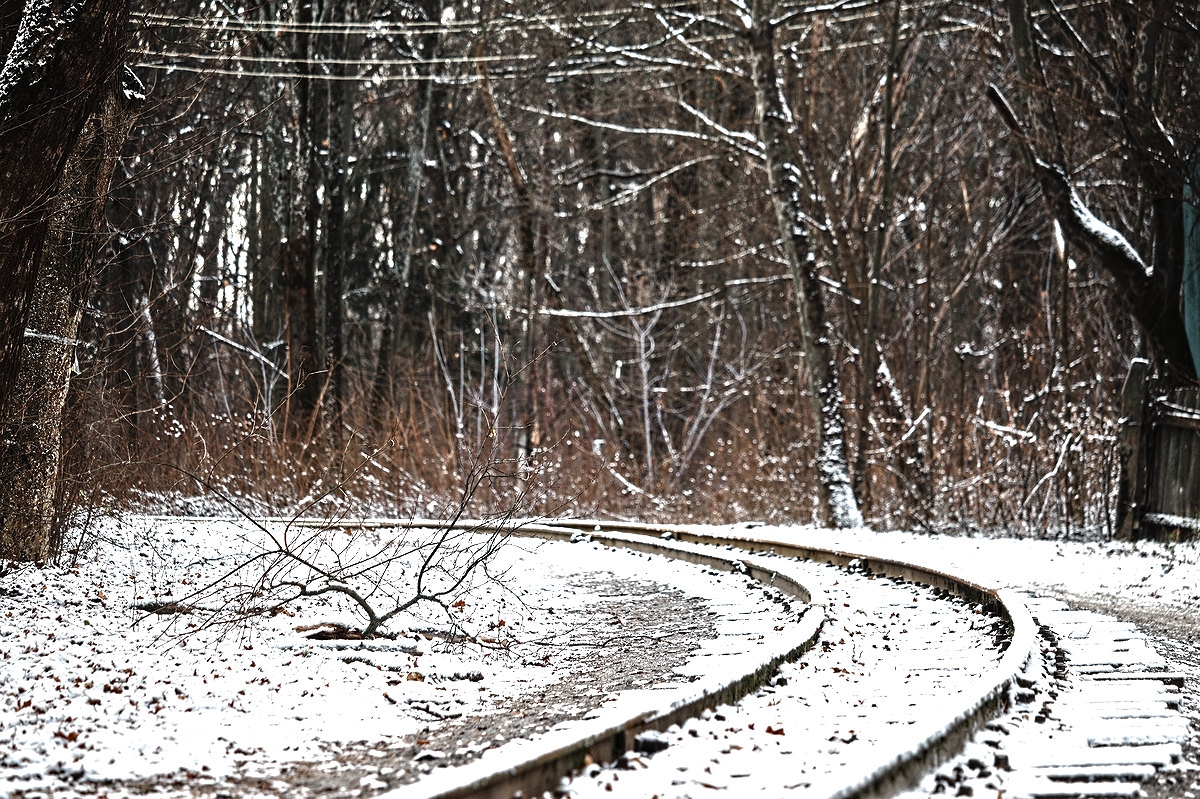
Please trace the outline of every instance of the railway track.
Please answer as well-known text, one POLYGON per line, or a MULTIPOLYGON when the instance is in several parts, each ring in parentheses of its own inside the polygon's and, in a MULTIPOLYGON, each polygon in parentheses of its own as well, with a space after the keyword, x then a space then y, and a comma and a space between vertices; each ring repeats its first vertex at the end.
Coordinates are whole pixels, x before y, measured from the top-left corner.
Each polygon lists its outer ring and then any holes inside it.
MULTIPOLYGON (((803 617, 753 660, 670 692, 633 715, 603 716, 510 754, 497 748, 469 766, 435 771, 420 782, 393 793, 394 797, 527 797, 562 788, 564 775, 578 775, 572 791, 581 792, 588 765, 629 763, 628 753, 666 748, 681 753, 683 738, 700 739, 699 723, 733 728, 729 708, 746 697, 791 711, 822 684, 838 697, 838 709, 808 708, 808 719, 822 719, 806 736, 798 735, 805 722, 792 722, 793 739, 809 738, 807 757, 814 778, 796 780, 796 787, 817 788, 824 797, 882 797, 916 785, 922 776, 957 753, 975 732, 1007 705, 1009 689, 1022 677, 1038 645, 1037 629, 1024 604, 1015 593, 910 563, 873 556, 750 538, 702 534, 683 528, 585 521, 519 524, 513 534, 558 540, 588 537, 594 542, 745 573, 747 577, 777 588, 808 605, 803 617), (824 651, 798 666, 788 666, 816 645, 824 651), (871 678, 886 663, 892 669, 885 684, 871 678)), ((421 521, 373 520, 356 525, 422 527, 435 523, 421 521)), ((749 772, 743 757, 732 757, 728 780, 749 772)), ((786 722, 781 736, 778 727, 757 731, 782 741, 788 735, 786 722)), ((593 773, 590 778, 609 792, 613 779, 593 773)), ((722 745, 722 732, 714 729, 704 735, 722 745)), ((461 526, 478 530, 479 522, 463 522, 461 526)), ((748 757, 756 744, 744 748, 748 757)))
MULTIPOLYGON (((628 703, 554 731, 494 748, 467 765, 434 769, 420 781, 383 794, 391 799, 540 796, 547 791, 580 798, 598 795, 681 797, 727 788, 737 795, 804 795, 846 799, 902 793, 1026 797, 1135 797, 1143 781, 1179 763, 1189 726, 1179 712, 1182 681, 1131 626, 1098 615, 1074 611, 1055 600, 1029 595, 902 560, 763 537, 751 529, 691 528, 580 520, 516 524, 513 535, 561 541, 584 541, 687 561, 743 576, 794 599, 795 621, 776 629, 779 635, 693 682, 639 694, 645 703, 631 712, 628 703)), ((437 521, 380 519, 353 522, 354 527, 438 527, 437 521)), ((462 529, 486 528, 478 522, 461 522, 462 529)))

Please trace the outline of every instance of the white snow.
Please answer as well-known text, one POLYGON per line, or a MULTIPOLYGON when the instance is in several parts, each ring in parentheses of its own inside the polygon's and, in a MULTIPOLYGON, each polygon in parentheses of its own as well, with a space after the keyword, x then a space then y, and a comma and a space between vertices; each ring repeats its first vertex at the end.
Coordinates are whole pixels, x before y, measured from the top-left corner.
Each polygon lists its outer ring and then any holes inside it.
POLYGON ((1152 542, 1084 542, 917 534, 897 531, 873 532, 866 530, 821 530, 804 527, 757 526, 752 531, 757 539, 804 542, 811 545, 852 550, 869 549, 872 553, 939 568, 986 583, 1062 595, 1085 596, 1106 596, 1145 606, 1175 606, 1190 613, 1200 606, 1200 546, 1193 542, 1165 545, 1152 542))
MULTIPOLYGON (((888 743, 864 721, 856 739, 829 734, 830 718, 842 722, 850 713, 837 705, 840 699, 856 700, 855 687, 838 683, 846 652, 835 648, 820 657, 805 656, 813 671, 782 668, 789 685, 763 692, 732 707, 717 709, 722 725, 712 717, 688 723, 670 739, 672 746, 659 755, 631 758, 623 769, 591 767, 569 784, 570 795, 583 798, 614 792, 684 798, 723 789, 739 795, 775 795, 798 792, 813 796, 839 795, 847 776, 869 769, 888 743), (764 733, 763 723, 787 731, 788 739, 764 733), (823 734, 832 746, 819 757, 823 734), (815 704, 816 713, 804 714, 807 703, 815 704), (824 680, 802 682, 824 672, 824 680), (791 737, 792 728, 800 730, 800 740, 791 737), (865 736, 867 747, 855 748, 865 736), (760 729, 748 728, 752 718, 760 729)), ((1176 606, 1181 614, 1193 614, 1200 601, 1200 552, 1195 544, 1166 546, 1149 543, 1070 543, 1008 539, 980 539, 849 530, 771 527, 754 524, 743 534, 764 542, 786 542, 916 562, 984 584, 1000 584, 1070 597, 1105 598, 1156 608, 1176 606)), ((891 659, 864 666, 856 656, 849 669, 873 686, 864 693, 871 698, 909 696, 914 700, 910 715, 896 717, 921 726, 940 711, 936 701, 929 706, 927 693, 896 682, 891 690, 883 686, 891 659)), ((1094 723, 1089 738, 1104 743, 1158 742, 1168 733, 1180 741, 1190 734, 1186 721, 1177 716, 1145 724, 1145 730, 1123 722, 1119 728, 1094 723)), ((1050 751, 1040 726, 1031 723, 1031 729, 1007 742, 1014 761, 1069 762, 1068 754, 1050 733, 1050 751)), ((1029 796, 1045 774, 1019 771, 1000 780, 1009 796, 1029 796)), ((1160 665, 1164 662, 1154 651, 1123 645, 1122 663, 1137 655, 1145 664, 1160 665)), ((975 755, 990 766, 993 750, 975 742, 957 762, 965 762, 975 755)), ((848 608, 862 602, 868 614, 872 605, 867 593, 857 589, 846 594, 848 608)), ((929 775, 909 797, 925 796, 942 790, 929 775)), ((722 536, 739 535, 739 526, 689 528, 722 536)), ((1086 662, 1089 653, 1067 639, 1061 645, 1072 651, 1072 662, 1086 662)), ((858 627, 860 647, 880 632, 878 621, 874 629, 858 627)), ((1126 795, 1138 795, 1138 783, 1119 783, 1126 795)), ((1097 620, 1082 627, 1116 623, 1094 614, 1081 614, 1097 620)), ((826 631, 848 628, 838 618, 826 631)), ((907 729, 909 740, 921 739, 915 727, 907 729)), ((1065 701, 1054 713, 1073 711, 1065 701)), ((1157 683, 1148 683, 1145 691, 1161 691, 1157 683)), ((924 656, 904 662, 928 664, 924 656)), ((976 796, 988 779, 978 779, 976 796)), ((943 698, 955 689, 944 686, 943 698)))
POLYGON ((1144 520, 1149 523, 1165 527, 1173 527, 1200 532, 1200 519, 1168 514, 1155 513, 1145 515, 1144 520))
POLYGON ((780 669, 774 684, 732 706, 720 706, 667 732, 668 749, 651 757, 632 757, 623 769, 594 766, 570 782, 566 794, 581 799, 611 794, 681 799, 709 790, 729 790, 735 795, 832 797, 892 763, 895 758, 911 756, 914 746, 940 731, 945 709, 967 700, 1001 656, 989 634, 992 620, 961 601, 941 601, 929 589, 806 563, 810 578, 824 584, 832 615, 818 640, 818 651, 780 669), (931 640, 937 643, 933 653, 926 648, 931 640))
POLYGON ((1095 216, 1087 206, 1064 171, 1059 167, 1047 165, 1043 161, 1042 166, 1059 173, 1064 184, 1070 192, 1069 197, 1072 212, 1077 222, 1091 235, 1113 249, 1119 250, 1130 261, 1138 265, 1148 277, 1153 276, 1153 267, 1145 262, 1129 241, 1118 231, 1095 216))
POLYGON ((42 333, 26 328, 24 332, 24 337, 56 344, 60 345, 64 347, 73 348, 82 344, 79 340, 42 333))
MULTIPOLYGON (((700 674, 738 639, 743 653, 776 643, 779 607, 746 590, 745 577, 720 577, 705 568, 610 551, 593 544, 514 542, 500 556, 514 594, 487 580, 474 585, 457 620, 426 612, 395 618, 396 640, 314 641, 298 628, 329 622, 362 625, 349 604, 324 596, 287 605, 287 613, 250 619, 240 627, 204 627, 202 613, 157 616, 132 609, 137 602, 178 600, 254 542, 244 522, 144 520, 107 528, 106 540, 82 555, 75 568, 23 568, 0 575, 0 797, 15 791, 62 791, 79 782, 175 776, 195 784, 235 775, 275 779, 287 763, 304 762, 335 770, 339 755, 411 747, 415 734, 438 723, 418 707, 488 714, 505 701, 537 705, 539 692, 558 678, 555 670, 536 665, 521 642, 571 637, 592 597, 571 580, 579 573, 668 584, 720 612, 720 636, 705 644, 678 673, 700 674), (475 643, 452 647, 439 637, 459 632, 475 643), (451 679, 476 671, 483 680, 451 679)), ((1172 608, 1193 615, 1200 606, 1200 551, 1195 544, 1092 543, 915 535, 911 533, 754 526, 754 537, 874 553, 925 564, 978 580, 1067 596, 1107 596, 1137 605, 1172 608)), ((811 703, 825 683, 807 685, 799 677, 785 688, 779 687, 726 712, 725 727, 755 728, 781 753, 804 728, 804 719, 779 716, 781 691, 800 692, 811 703), (766 726, 787 731, 782 737, 765 731, 766 726)), ((637 705, 636 693, 618 699, 598 684, 595 705, 603 713, 637 705)), ((833 659, 820 662, 824 674, 854 667, 855 654, 835 645, 833 659)), ((878 633, 846 615, 834 627, 878 633)), ((714 532, 750 534, 744 527, 717 527, 714 532)), ((707 764, 690 764, 688 779, 697 778, 707 764)), ((496 746, 491 740, 470 743, 477 752, 496 746)), ((119 784, 105 787, 113 797, 125 791, 119 784)), ((738 741, 712 738, 723 750, 738 741)), ((728 772, 731 787, 745 779, 728 772)))
POLYGON ((47 0, 32 0, 26 3, 15 39, 0 70, 0 112, 5 111, 8 97, 13 87, 22 83, 31 84, 39 79, 38 71, 48 61, 61 34, 74 20, 74 16, 78 11, 77 7, 68 7, 65 18, 56 18, 53 13, 53 5, 47 0))
MULTIPOLYGON (((256 549, 255 531, 246 522, 152 520, 108 528, 106 539, 70 568, 22 568, 0 576, 0 797, 15 791, 60 791, 79 782, 123 781, 166 776, 210 782, 221 777, 277 777, 287 763, 305 762, 332 769, 340 752, 407 748, 438 722, 432 715, 511 713, 513 702, 537 708, 546 687, 562 678, 562 662, 551 668, 549 654, 567 652, 589 623, 589 607, 602 600, 588 586, 612 579, 653 586, 656 571, 666 585, 716 613, 712 638, 692 655, 710 664, 727 660, 725 652, 751 653, 773 641, 788 614, 736 575, 721 575, 692 564, 674 564, 667 575, 649 564, 646 556, 592 545, 512 539, 488 568, 501 580, 476 580, 447 617, 440 608, 418 608, 391 621, 396 640, 310 640, 312 628, 325 624, 363 625, 350 603, 328 595, 289 603, 283 613, 249 618, 239 625, 207 625, 207 613, 155 615, 136 610, 138 603, 182 601, 187 594, 256 549)), ((600 678, 594 686, 595 707, 608 706, 615 698, 600 678)), ((503 741, 484 740, 463 745, 479 753, 503 741)), ((604 629, 619 635, 621 620, 605 618, 604 629)))

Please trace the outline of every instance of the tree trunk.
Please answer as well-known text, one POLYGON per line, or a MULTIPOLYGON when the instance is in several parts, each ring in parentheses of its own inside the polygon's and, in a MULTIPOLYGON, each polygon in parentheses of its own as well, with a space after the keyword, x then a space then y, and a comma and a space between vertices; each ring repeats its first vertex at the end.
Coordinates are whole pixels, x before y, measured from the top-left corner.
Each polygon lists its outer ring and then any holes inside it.
MULTIPOLYGON (((384 405, 391 395, 393 360, 399 337, 405 297, 411 272, 417 213, 420 203, 434 102, 434 81, 427 79, 420 82, 408 150, 409 157, 400 205, 402 212, 393 224, 393 262, 384 279, 386 311, 381 335, 372 387, 371 416, 374 424, 382 424, 385 420, 384 405)), ((421 37, 418 52, 426 58, 433 58, 439 50, 439 34, 431 33, 421 37)), ((440 0, 426 4, 425 14, 428 20, 440 19, 440 0)), ((431 72, 427 65, 419 64, 416 68, 420 76, 428 78, 431 72)))
POLYGON ((871 513, 871 495, 867 472, 872 410, 879 385, 879 352, 876 338, 880 294, 879 287, 887 242, 893 222, 892 216, 894 175, 895 83, 900 70, 899 43, 901 0, 895 0, 891 24, 883 109, 883 124, 882 183, 877 215, 867 217, 874 220, 870 233, 873 237, 866 278, 866 316, 860 348, 863 366, 858 398, 858 434, 853 475, 855 493, 860 499, 867 514, 871 513))
MULTIPOLYGON (((302 77, 298 86, 298 120, 290 183, 290 208, 287 239, 280 249, 281 272, 284 294, 288 389, 285 411, 285 428, 289 434, 305 443, 314 424, 320 393, 319 381, 311 378, 318 369, 315 281, 315 247, 316 223, 319 216, 316 187, 317 174, 314 135, 315 120, 313 91, 315 81, 310 77, 302 77)), ((297 70, 306 76, 312 74, 310 27, 314 22, 312 1, 303 0, 297 16, 301 31, 296 34, 294 57, 297 70)))
MULTIPOLYGON (((1139 45, 1124 55, 1132 60, 1132 70, 1112 78, 1093 61, 1084 62, 1095 70, 1113 105, 1125 139, 1121 152, 1139 179, 1155 189, 1151 202, 1151 259, 1149 265, 1123 235, 1091 214, 1072 183, 1054 121, 1054 107, 1045 99, 1052 95, 1040 67, 1032 35, 1030 11, 1025 0, 1008 0, 1010 38, 1030 119, 1026 126, 998 88, 990 86, 988 96, 1015 140, 1018 149, 1040 187, 1048 209, 1070 244, 1093 255, 1114 281, 1121 300, 1147 336, 1158 367, 1177 382, 1193 382, 1200 378, 1192 361, 1179 300, 1182 291, 1183 257, 1182 190, 1186 181, 1184 171, 1174 167, 1175 146, 1154 113, 1155 70, 1162 27, 1152 14, 1145 14, 1128 34, 1139 45)), ((1079 36, 1068 26, 1068 36, 1079 36)))
MULTIPOLYGON (((103 85, 114 79, 127 51, 128 0, 99 0, 84 4, 62 0, 27 0, 17 31, 5 30, 0 37, 11 45, 0 75, 0 419, 3 415, 18 371, 38 264, 59 179, 83 127, 101 101, 103 85)), ((5 15, 6 28, 17 18, 5 15)))
POLYGON ((492 128, 509 172, 515 195, 518 226, 518 269, 524 280, 522 293, 525 304, 524 341, 512 370, 516 380, 516 394, 521 407, 522 451, 519 456, 527 459, 540 444, 540 427, 538 418, 536 388, 537 331, 538 321, 537 310, 541 294, 538 288, 538 268, 536 224, 533 193, 523 168, 517 156, 511 136, 497 106, 484 60, 484 42, 480 41, 475 50, 477 74, 480 78, 479 87, 492 128))
POLYGON ((118 156, 138 110, 134 92, 114 77, 106 99, 82 130, 76 149, 67 161, 38 267, 38 279, 32 302, 28 335, 6 422, 0 488, 0 559, 44 561, 54 556, 53 505, 61 455, 62 411, 67 395, 81 316, 93 287, 96 254, 103 235, 104 211, 109 183, 118 156))
POLYGON ((809 233, 798 203, 803 194, 790 149, 795 138, 794 123, 783 97, 781 81, 775 66, 775 29, 770 21, 776 8, 773 0, 758 0, 755 4, 755 22, 747 34, 752 56, 757 116, 769 180, 769 187, 785 257, 792 277, 803 350, 813 412, 818 422, 816 432, 821 497, 833 524, 841 528, 861 526, 863 521, 851 482, 846 458, 845 429, 836 357, 816 260, 809 247, 809 233))
POLYGON ((252 332, 255 341, 260 347, 277 341, 282 333, 281 282, 279 273, 280 261, 281 220, 276 212, 280 204, 277 200, 279 192, 281 151, 283 138, 278 114, 271 114, 262 133, 254 137, 251 144, 251 194, 248 217, 248 263, 252 316, 252 332))
POLYGON ((310 379, 316 369, 316 334, 315 301, 313 294, 314 277, 311 268, 311 244, 305 236, 287 241, 281 251, 285 304, 285 319, 288 367, 288 398, 286 404, 287 429, 297 433, 307 430, 316 407, 319 388, 317 381, 310 379))
MULTIPOLYGON (((325 351, 328 388, 325 394, 325 414, 330 444, 336 452, 340 447, 342 418, 345 398, 344 281, 347 242, 345 234, 346 216, 346 190, 349 169, 348 146, 353 139, 353 82, 335 79, 331 84, 328 123, 329 156, 327 166, 327 232, 325 246, 325 351)), ((343 76, 346 68, 340 63, 347 58, 350 48, 347 34, 335 38, 331 62, 334 76, 343 76)), ((345 3, 334 3, 331 23, 336 26, 344 25, 347 19, 345 3)))

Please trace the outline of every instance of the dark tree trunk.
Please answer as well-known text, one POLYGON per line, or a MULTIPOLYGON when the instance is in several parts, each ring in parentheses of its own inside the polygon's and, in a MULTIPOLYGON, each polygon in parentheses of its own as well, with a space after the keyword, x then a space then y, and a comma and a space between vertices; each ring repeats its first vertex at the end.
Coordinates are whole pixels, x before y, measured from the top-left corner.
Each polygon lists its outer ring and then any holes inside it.
POLYGON ((1006 100, 994 86, 989 96, 1011 131, 1041 190, 1049 212, 1060 225, 1066 239, 1073 245, 1092 254, 1115 283, 1120 298, 1146 335, 1158 366, 1176 381, 1196 381, 1179 301, 1183 276, 1183 230, 1181 201, 1167 197, 1153 203, 1154 257, 1148 265, 1127 240, 1116 231, 1100 221, 1087 209, 1063 167, 1043 160, 1024 133, 1024 129, 1006 100))
MULTIPOLYGON (((326 422, 331 444, 335 450, 339 448, 345 397, 344 284, 347 243, 345 232, 346 218, 346 189, 349 169, 348 146, 352 138, 353 84, 346 80, 334 80, 330 87, 328 130, 329 149, 327 187, 327 234, 325 238, 325 344, 327 379, 325 402, 326 422)), ((332 54, 333 73, 339 76, 346 72, 341 62, 348 57, 349 45, 346 36, 338 36, 332 54)), ((334 3, 332 23, 337 26, 346 23, 346 9, 344 3, 334 3)))
POLYGON ((304 237, 288 240, 281 251, 285 304, 285 320, 288 363, 288 397, 286 405, 287 428, 301 434, 309 428, 319 395, 319 383, 311 377, 317 369, 315 299, 313 294, 314 280, 312 265, 311 243, 304 237))
MULTIPOLYGON (((1181 310, 1184 238, 1182 204, 1186 156, 1181 156, 1155 114, 1156 72, 1163 29, 1152 5, 1124 16, 1130 46, 1127 52, 1112 53, 1113 61, 1123 60, 1119 71, 1109 74, 1094 58, 1085 62, 1108 94, 1109 113, 1117 119, 1124 137, 1120 152, 1138 179, 1151 189, 1151 257, 1148 264, 1123 235, 1091 214, 1071 182, 1054 116, 1055 110, 1046 98, 1053 96, 1040 65, 1028 4, 1023 0, 1009 0, 1009 33, 1029 118, 1027 126, 997 87, 989 87, 989 98, 1014 137, 1018 150, 1039 184, 1048 209, 1071 244, 1093 255, 1112 279, 1121 300, 1145 333, 1159 369, 1176 382, 1195 382, 1200 376, 1195 373, 1181 310)), ((1075 29, 1067 25, 1064 30, 1081 52, 1086 50, 1075 29)))
POLYGON ((759 0, 755 4, 756 25, 747 33, 751 50, 758 122, 766 163, 771 197, 785 257, 791 271, 806 370, 809 376, 810 397, 816 421, 817 462, 821 495, 833 525, 844 528, 862 525, 862 516, 851 484, 846 456, 845 433, 837 363, 816 259, 809 246, 809 233, 798 203, 803 194, 790 149, 796 138, 790 113, 784 101, 780 79, 775 64, 775 30, 771 22, 776 6, 771 0, 759 0))
POLYGON ((0 77, 0 419, 3 415, 18 371, 39 255, 43 247, 57 186, 68 156, 75 148, 82 128, 102 99, 102 87, 115 76, 124 59, 127 46, 128 0, 97 0, 88 4, 61 0, 28 0, 15 33, 10 29, 16 18, 7 13, 0 20, 7 27, 0 35, 5 44, 11 41, 0 77))
POLYGON ((525 305, 524 343, 515 353, 515 362, 509 370, 515 377, 517 400, 520 404, 521 428, 523 432, 520 456, 527 458, 540 446, 540 429, 535 378, 538 340, 537 330, 538 326, 537 310, 541 294, 538 285, 538 253, 537 222, 532 188, 518 158, 508 128, 499 112, 483 58, 484 52, 482 41, 477 47, 475 55, 480 89, 493 131, 497 139, 513 185, 518 226, 518 270, 523 276, 522 299, 525 305))
POLYGON ((860 347, 863 368, 858 393, 858 434, 853 473, 854 493, 862 503, 864 512, 871 514, 871 484, 868 479, 869 451, 872 412, 879 387, 879 351, 876 339, 880 298, 880 278, 883 268, 885 247, 892 225, 893 188, 895 165, 895 83, 900 71, 899 42, 902 2, 895 0, 891 20, 883 110, 882 186, 876 215, 870 217, 874 223, 871 227, 872 243, 865 284, 866 311, 860 347))
MULTIPOLYGON (((400 197, 398 218, 393 223, 393 262, 383 279, 385 313, 372 386, 370 413, 373 423, 379 425, 385 422, 384 406, 391 397, 393 380, 393 361, 400 340, 405 301, 411 276, 417 212, 420 206, 426 157, 435 99, 433 80, 422 80, 418 86, 403 189, 395 193, 400 197)), ((440 36, 435 32, 421 36, 417 50, 424 58, 433 58, 439 50, 440 36)), ((440 19, 442 0, 425 0, 424 15, 429 20, 440 19)), ((419 64, 416 68, 419 75, 427 78, 430 74, 429 65, 419 64)))
POLYGON ((283 137, 278 115, 271 115, 261 135, 254 138, 251 145, 251 194, 248 211, 248 261, 253 337, 260 347, 279 340, 283 328, 279 250, 282 233, 282 222, 279 211, 282 205, 279 201, 283 137))
MULTIPOLYGON (((291 176, 291 204, 287 240, 280 249, 281 273, 284 292, 288 387, 285 415, 287 432, 307 442, 315 422, 320 394, 320 381, 312 378, 318 368, 315 281, 316 262, 315 239, 319 210, 316 187, 317 176, 314 131, 316 116, 314 109, 314 80, 310 77, 300 78, 297 94, 299 101, 295 156, 291 176)), ((294 53, 297 69, 307 75, 314 70, 311 60, 311 39, 308 30, 314 21, 312 0, 301 3, 298 15, 300 26, 294 53)))
POLYGON ((5 428, 0 479, 0 559, 45 561, 56 554, 53 550, 54 501, 62 446, 62 413, 69 385, 80 321, 94 283, 95 258, 102 238, 108 186, 120 151, 140 106, 129 99, 136 94, 114 77, 104 103, 83 128, 76 150, 67 160, 38 268, 38 280, 32 299, 30 323, 33 327, 25 341, 24 354, 13 392, 5 428))

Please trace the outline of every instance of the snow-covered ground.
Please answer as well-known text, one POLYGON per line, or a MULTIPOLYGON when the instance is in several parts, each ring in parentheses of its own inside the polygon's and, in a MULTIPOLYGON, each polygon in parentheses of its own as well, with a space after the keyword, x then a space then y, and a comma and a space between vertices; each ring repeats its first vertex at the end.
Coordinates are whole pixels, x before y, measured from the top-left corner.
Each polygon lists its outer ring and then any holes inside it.
MULTIPOLYGON (((398 637, 364 641, 310 638, 336 625, 363 625, 343 596, 325 595, 290 602, 277 613, 250 617, 240 624, 206 625, 217 594, 187 613, 148 614, 136 606, 180 600, 263 543, 246 523, 132 520, 114 527, 71 568, 23 568, 0 576, 0 794, 132 794, 155 788, 171 794, 263 795, 372 792, 402 785, 440 764, 462 763, 517 736, 551 729, 567 718, 581 718, 620 692, 688 678, 687 663, 702 663, 703 648, 739 635, 749 648, 785 621, 781 608, 734 576, 595 546, 517 541, 503 549, 493 571, 500 579, 477 579, 459 605, 399 615, 388 626, 398 637)), ((1200 600, 1200 550, 1193 544, 1079 543, 760 527, 714 529, 888 555, 1007 585, 1148 613, 1190 624, 1200 600)))
MULTIPOLYGON (((187 795, 193 786, 221 787, 226 793, 288 793, 317 777, 344 792, 380 790, 409 782, 436 765, 466 762, 487 749, 599 708, 617 692, 690 679, 679 669, 712 649, 753 649, 788 620, 780 604, 745 586, 745 578, 680 563, 663 570, 662 560, 592 545, 513 539, 488 563, 489 579, 480 574, 442 607, 424 605, 394 618, 387 627, 396 637, 370 640, 312 639, 341 625, 360 628, 365 621, 341 595, 329 594, 289 602, 279 612, 211 625, 214 601, 230 601, 230 593, 190 594, 272 544, 244 522, 134 521, 106 529, 106 536, 72 568, 22 568, 0 577, 0 795, 40 791, 62 796, 104 789, 111 796, 153 787, 187 795), (149 613, 138 606, 189 612, 149 613)), ((245 568, 236 582, 249 585, 245 568)))
MULTIPOLYGON (((956 632, 913 657, 883 658, 868 650, 863 658, 833 645, 857 632, 860 647, 880 638, 890 625, 875 617, 869 592, 858 586, 832 605, 834 615, 819 639, 825 653, 779 670, 785 686, 764 689, 739 703, 687 723, 667 736, 671 746, 658 755, 629 758, 617 767, 590 766, 568 783, 567 793, 580 799, 609 793, 681 799, 727 790, 742 795, 828 795, 871 768, 877 740, 895 734, 903 750, 906 728, 895 724, 896 715, 865 709, 862 695, 881 703, 901 695, 911 702, 911 721, 931 714, 928 691, 896 680, 893 666, 908 663, 916 674, 950 660, 952 670, 970 666, 957 649, 963 635, 956 632), (856 717, 857 735, 837 730, 856 717), (846 674, 862 675, 862 684, 847 684, 846 674)), ((1164 630, 1158 648, 1169 648, 1169 639, 1194 641, 1198 554, 1195 545, 1164 546, 1145 542, 1097 544, 786 528, 748 526, 692 529, 721 536, 736 535, 882 556, 922 564, 989 584, 1023 589, 1049 623, 1057 624, 1059 600, 1032 597, 1062 596, 1072 603, 1138 617, 1164 630)), ((1117 741, 1150 729, 1152 740, 1170 739, 1180 727, 1185 757, 1196 753, 1196 729, 1172 711, 1159 711, 1166 717, 1116 722, 1079 697, 1097 693, 1054 679, 1052 661, 1047 672, 1032 662, 1027 677, 1037 681, 994 726, 979 733, 963 754, 927 776, 905 799, 944 794, 1026 797, 1032 795, 1192 796, 1197 788, 1195 767, 1186 759, 1155 774, 1152 766, 1108 766, 1116 781, 1100 784, 1047 782, 1045 763, 1063 762, 1061 770, 1085 781, 1105 769, 1073 764, 1142 756, 1110 750, 1081 755, 1090 734, 1103 730, 1117 741), (1153 778, 1149 785, 1119 781, 1140 771, 1153 778)), ((1189 676, 1182 703, 1194 720, 1197 712, 1193 681, 1198 676, 1193 658, 1169 660, 1166 665, 1189 676)), ((1132 716, 1145 711, 1146 694, 1161 690, 1154 682, 1138 684, 1121 708, 1132 716)), ((1099 614, 1096 624, 1062 628, 1060 635, 1131 626, 1099 614)), ((1123 639, 1112 645, 1122 658, 1138 651, 1123 639)), ((1143 756, 1150 763, 1156 755, 1150 745, 1143 756)), ((942 690, 941 698, 953 700, 953 690, 942 690)), ((922 617, 938 624, 937 613, 922 617)))

